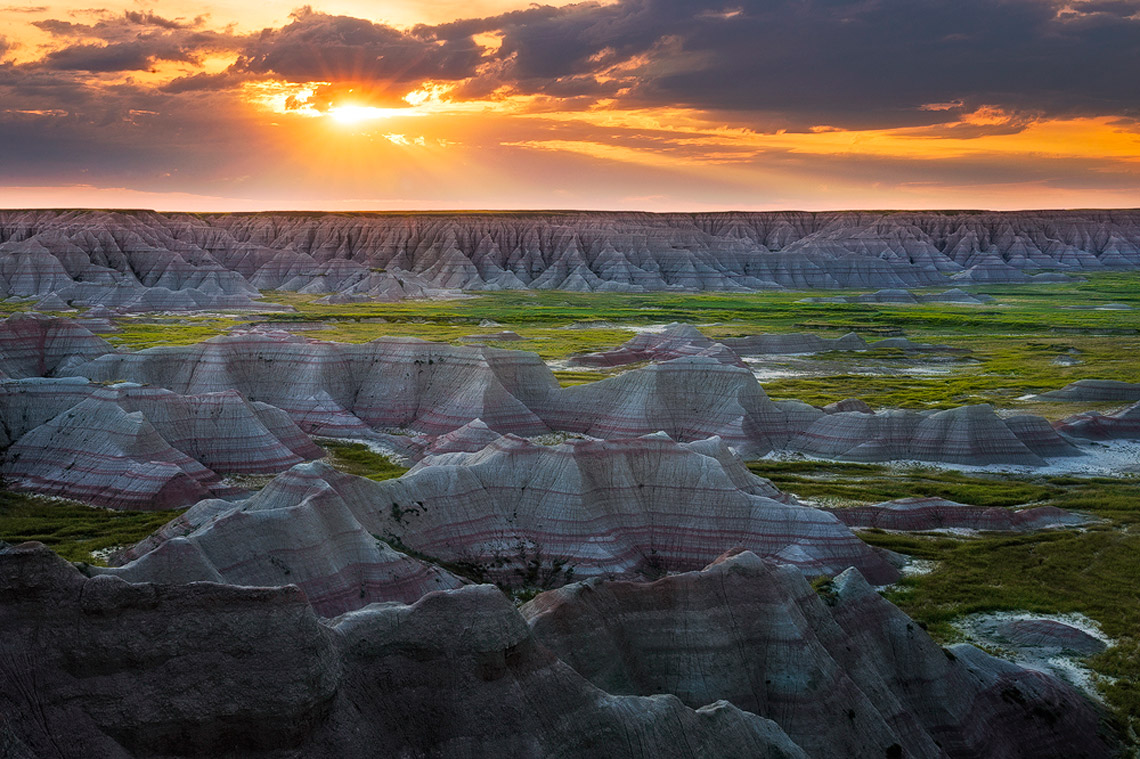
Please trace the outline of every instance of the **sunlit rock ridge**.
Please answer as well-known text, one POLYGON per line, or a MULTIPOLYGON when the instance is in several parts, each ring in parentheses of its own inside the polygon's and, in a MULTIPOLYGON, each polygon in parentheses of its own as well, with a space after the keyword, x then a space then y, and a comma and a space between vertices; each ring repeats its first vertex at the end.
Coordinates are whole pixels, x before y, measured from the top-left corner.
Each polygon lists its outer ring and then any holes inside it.
POLYGON ((0 211, 0 297, 43 297, 54 294, 73 305, 99 303, 124 310, 159 310, 251 306, 261 289, 323 294, 338 301, 433 296, 436 290, 560 289, 577 291, 740 290, 783 288, 898 288, 994 282, 1053 281, 1069 272, 1140 268, 1140 210, 988 212, 794 212, 669 214, 589 212, 164 214, 147 211, 38 211, 0 211))

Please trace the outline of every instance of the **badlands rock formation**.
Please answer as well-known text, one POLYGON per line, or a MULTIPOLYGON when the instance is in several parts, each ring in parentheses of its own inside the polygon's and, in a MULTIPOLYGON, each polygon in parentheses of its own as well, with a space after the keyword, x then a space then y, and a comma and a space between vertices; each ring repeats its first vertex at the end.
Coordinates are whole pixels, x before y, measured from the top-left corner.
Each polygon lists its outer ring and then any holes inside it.
POLYGON ((690 324, 671 323, 663 331, 642 331, 619 347, 605 351, 574 356, 567 362, 571 365, 594 367, 612 367, 650 361, 667 361, 677 358, 692 356, 712 358, 723 364, 746 367, 743 357, 805 354, 832 351, 864 351, 882 349, 891 349, 909 352, 969 352, 946 345, 915 343, 904 337, 889 338, 871 343, 865 341, 855 333, 849 333, 838 338, 826 338, 806 333, 774 333, 725 338, 716 343, 690 324))
MULTIPOLYGON (((969 464, 1007 463, 1040 466, 1045 458, 1079 453, 1038 416, 998 417, 989 406, 964 407, 940 412, 883 411, 876 413, 830 413, 797 401, 771 401, 750 371, 709 353, 670 360, 583 385, 560 388, 551 371, 535 354, 480 346, 454 346, 404 338, 382 338, 362 345, 313 341, 282 333, 248 333, 216 338, 195 345, 152 348, 134 353, 109 353, 84 363, 71 363, 65 373, 105 382, 125 379, 187 395, 235 390, 248 399, 284 410, 306 433, 336 437, 379 437, 381 431, 397 428, 435 438, 478 419, 497 432, 531 436, 558 430, 608 439, 636 437, 662 431, 680 442, 719 436, 750 458, 784 448, 826 457, 862 460, 914 459, 969 464)), ((418 441, 386 439, 413 453, 418 441)))
POLYGON ((1079 455, 1080 451, 1057 433, 1044 418, 1027 415, 1001 417, 988 405, 981 404, 933 412, 891 410, 869 413, 862 411, 842 411, 821 416, 803 432, 788 443, 791 449, 822 457, 861 461, 882 461, 896 459, 945 462, 966 465, 1007 464, 1041 466, 1045 458, 1079 455))
POLYGON ((406 338, 384 338, 360 345, 310 341, 287 334, 249 334, 216 338, 195 345, 152 348, 130 354, 107 354, 69 371, 99 381, 124 379, 190 394, 236 389, 248 398, 285 410, 306 433, 339 437, 370 437, 376 429, 401 428, 432 436, 448 433, 478 418, 496 432, 535 435, 557 430, 608 438, 637 436, 663 431, 675 439, 689 441, 718 435, 747 454, 763 454, 782 444, 823 412, 802 403, 770 401, 749 371, 705 356, 674 360, 587 385, 561 389, 550 370, 535 354, 480 346, 453 346, 406 338))
POLYGON ((187 394, 236 390, 246 397, 285 410, 308 433, 337 437, 368 436, 371 429, 404 428, 430 435, 446 433, 478 418, 497 431, 531 435, 550 431, 533 409, 541 410, 547 397, 558 390, 558 383, 536 354, 477 346, 454 346, 408 338, 384 338, 360 345, 310 341, 294 335, 249 333, 216 338, 195 345, 151 348, 137 353, 108 355, 73 369, 72 373, 100 381, 126 379, 187 394))
POLYGON ((917 497, 900 499, 871 505, 840 508, 829 510, 845 524, 857 528, 872 528, 901 531, 922 531, 946 529, 963 529, 983 531, 1011 531, 1024 532, 1042 529, 1079 526, 1090 522, 1088 518, 1056 507, 1046 506, 1016 510, 997 507, 982 507, 965 505, 937 497, 917 497))
POLYGON ((112 346, 85 327, 71 320, 36 314, 16 314, 0 321, 0 377, 16 378, 50 376, 66 368, 114 351, 112 346))
POLYGON ((665 361, 688 356, 699 356, 712 358, 722 363, 744 367, 744 363, 739 356, 720 343, 716 343, 691 325, 673 322, 660 332, 650 331, 640 332, 624 344, 611 350, 574 356, 567 362, 571 365, 594 367, 613 367, 648 361, 665 361))
POLYGON ((363 759, 378 756, 466 759, 497 757, 676 759, 755 757, 762 759, 807 759, 776 724, 721 701, 690 710, 674 696, 612 696, 598 689, 537 642, 512 604, 494 587, 482 586, 429 595, 414 605, 377 604, 327 622, 318 619, 296 587, 237 588, 209 583, 187 585, 131 584, 107 575, 87 578, 38 543, 0 549, 0 745, 7 756, 112 759, 147 756, 363 759))
POLYGON ((116 309, 257 308, 257 290, 272 289, 325 293, 330 300, 431 296, 430 288, 497 289, 524 288, 639 292, 653 290, 749 290, 769 288, 901 288, 937 286, 951 278, 964 284, 1055 279, 1065 271, 1140 268, 1140 214, 1134 211, 977 213, 872 212, 675 214, 609 213, 369 214, 252 214, 196 216, 147 212, 63 211, 9 211, 0 213, 0 296, 37 297, 55 294, 68 305, 101 303, 116 309))
POLYGON ((581 440, 548 448, 508 435, 475 454, 453 453, 438 456, 399 479, 377 482, 344 474, 318 463, 297 466, 244 502, 204 501, 123 556, 129 563, 109 571, 134 581, 221 581, 242 585, 298 584, 319 612, 329 616, 382 600, 410 601, 431 590, 459 584, 454 576, 414 566, 390 547, 428 557, 471 576, 515 587, 554 587, 579 576, 641 577, 699 568, 736 544, 797 567, 808 575, 835 574, 853 565, 878 584, 895 580, 897 571, 832 515, 791 502, 767 481, 755 476, 717 438, 685 445, 657 436, 608 442, 581 440))
MULTIPOLYGON (((694 441, 717 435, 748 457, 784 449, 820 456, 861 460, 915 459, 970 464, 1003 463, 1041 465, 1042 459, 1079 453, 1038 416, 998 417, 987 405, 930 413, 899 411, 829 413, 797 401, 771 401, 749 371, 730 359, 735 353, 719 345, 589 384, 563 388, 536 354, 479 346, 454 346, 406 338, 383 338, 360 345, 307 340, 284 332, 249 331, 186 346, 162 346, 132 353, 110 352, 106 342, 70 321, 43 317, 15 317, 0 324, 0 340, 11 346, 2 359, 7 373, 17 376, 49 374, 83 377, 104 384, 126 380, 184 396, 237 392, 265 428, 279 429, 294 455, 306 444, 285 421, 285 415, 308 435, 380 439, 406 455, 419 455, 430 441, 478 419, 495 432, 529 436, 561 431, 608 439, 634 437, 662 431, 678 441, 694 441), (412 432, 416 437, 389 435, 390 431, 412 432)), ((676 353, 708 340, 698 333, 676 326, 659 341, 645 341, 676 353)), ((213 462, 226 471, 243 471, 231 454, 213 462)), ((186 429, 185 446, 200 433, 186 429)), ((853 335, 838 342, 865 344, 853 335)), ((188 453, 207 459, 204 449, 188 453)), ((139 400, 146 394, 140 389, 131 394, 139 400)))
POLYGON ((1088 702, 1072 688, 1046 674, 1009 664, 964 644, 941 650, 920 627, 873 590, 854 568, 837 577, 824 598, 815 592, 800 573, 744 553, 721 560, 702 571, 669 576, 651 584, 591 580, 542 594, 522 609, 537 639, 600 688, 619 694, 673 693, 689 706, 722 699, 774 721, 812 757, 1045 757, 1108 756, 1108 748, 1097 737, 1097 715, 1088 702))
POLYGON ((265 404, 248 401, 234 390, 189 396, 125 383, 104 387, 79 378, 0 380, 0 472, 10 486, 47 494, 71 497, 113 508, 161 509, 187 505, 208 496, 232 494, 217 473, 275 473, 324 454, 283 412, 265 404))
POLYGON ((1108 414, 1101 414, 1097 412, 1086 412, 1068 417, 1055 424, 1056 428, 1066 435, 1076 438, 1099 440, 1117 439, 1140 440, 1140 403, 1135 403, 1120 411, 1108 414))
POLYGON ((1080 629, 1056 620, 1039 618, 1031 619, 1014 619, 992 623, 993 636, 1002 642, 1013 645, 1020 649, 1050 649, 1060 653, 1075 654, 1083 656, 1098 654, 1106 649, 1106 644, 1099 639, 1080 629))
POLYGON ((821 410, 797 401, 776 402, 769 399, 750 371, 707 356, 695 356, 655 364, 596 382, 564 388, 557 396, 557 402, 549 402, 542 416, 552 429, 576 432, 602 438, 629 437, 663 431, 675 440, 690 441, 716 435, 748 457, 759 456, 786 445, 800 431, 824 414, 821 410))
POLYGON ((993 296, 970 293, 957 288, 937 293, 913 293, 904 289, 885 289, 871 293, 849 296, 808 297, 800 301, 806 303, 866 303, 889 304, 948 303, 975 305, 994 301, 993 296))
POLYGON ((851 332, 838 338, 823 338, 813 334, 791 334, 764 334, 735 338, 724 338, 721 342, 739 355, 747 357, 764 355, 810 353, 830 351, 866 351, 870 346, 857 335, 851 332))
POLYGON ((1041 393, 1038 397, 1056 401, 1087 402, 1133 402, 1140 401, 1140 383, 1133 383, 1111 380, 1084 379, 1073 382, 1058 390, 1041 393))

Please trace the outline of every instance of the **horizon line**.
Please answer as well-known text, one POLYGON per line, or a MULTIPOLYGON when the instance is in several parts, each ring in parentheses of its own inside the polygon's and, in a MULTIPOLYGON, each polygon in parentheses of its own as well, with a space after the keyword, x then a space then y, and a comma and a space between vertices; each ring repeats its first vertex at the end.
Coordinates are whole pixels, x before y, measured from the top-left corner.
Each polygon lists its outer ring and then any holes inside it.
POLYGON ((1089 206, 1044 208, 1032 207, 1013 209, 935 207, 910 209, 904 208, 834 208, 815 210, 796 208, 757 210, 732 209, 688 211, 659 211, 628 209, 553 208, 543 209, 508 208, 492 209, 465 208, 449 209, 359 209, 353 210, 312 208, 221 211, 209 210, 162 210, 140 207, 66 206, 44 206, 40 207, 0 207, 0 213, 31 212, 73 212, 140 213, 198 215, 267 215, 271 214, 294 215, 316 214, 371 215, 536 214, 636 214, 660 216, 677 215, 741 214, 774 214, 787 213, 810 214, 847 213, 871 213, 890 214, 919 213, 994 214, 1109 211, 1140 212, 1140 206, 1089 206))

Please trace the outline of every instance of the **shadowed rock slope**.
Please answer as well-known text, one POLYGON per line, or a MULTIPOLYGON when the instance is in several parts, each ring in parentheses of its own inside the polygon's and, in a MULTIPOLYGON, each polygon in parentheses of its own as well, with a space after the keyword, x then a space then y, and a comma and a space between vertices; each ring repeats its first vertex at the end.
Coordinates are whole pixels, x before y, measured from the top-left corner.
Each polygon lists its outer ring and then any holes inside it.
POLYGON ((182 756, 220 759, 258 757, 470 759, 509 757, 672 759, 723 758, 803 759, 807 756, 774 723, 720 701, 693 711, 673 696, 614 696, 597 689, 536 641, 521 616, 495 587, 482 586, 429 595, 414 605, 378 604, 330 621, 319 621, 297 588, 237 588, 209 583, 185 585, 131 584, 107 575, 88 579, 38 543, 0 549, 0 744, 6 756, 87 759, 182 756))
POLYGON ((943 285, 952 277, 961 283, 1030 281, 1036 270, 1078 271, 1140 267, 1140 211, 1058 211, 1006 213, 894 212, 649 214, 641 213, 305 214, 196 215, 94 211, 8 211, 0 213, 0 296, 39 297, 55 293, 62 301, 147 310, 253 306, 259 288, 326 293, 345 300, 430 295, 426 288, 521 289, 638 292, 654 290, 747 290, 769 288, 904 288, 943 285))
POLYGON ((872 589, 854 568, 839 576, 823 598, 793 569, 765 563, 749 552, 722 559, 702 571, 671 576, 650 584, 596 581, 573 584, 541 595, 521 609, 536 637, 592 682, 613 693, 673 693, 690 705, 722 699, 774 721, 811 756, 1043 758, 1109 756, 1108 746, 1097 737, 1098 717, 1090 703, 1074 689, 1045 674, 1003 662, 967 644, 941 650, 922 629, 872 589))

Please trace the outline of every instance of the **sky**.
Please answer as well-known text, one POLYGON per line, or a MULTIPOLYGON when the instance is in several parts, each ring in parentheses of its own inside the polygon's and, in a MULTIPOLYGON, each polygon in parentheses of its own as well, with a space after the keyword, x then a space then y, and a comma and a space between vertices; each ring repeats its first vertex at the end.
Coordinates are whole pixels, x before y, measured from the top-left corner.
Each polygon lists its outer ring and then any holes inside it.
POLYGON ((334 0, 307 5, 229 0, 138 2, 64 0, 46 5, 0 5, 0 208, 87 207, 201 211, 324 210, 581 209, 648 211, 1140 207, 1140 0, 620 0, 542 5, 503 0, 334 0))

